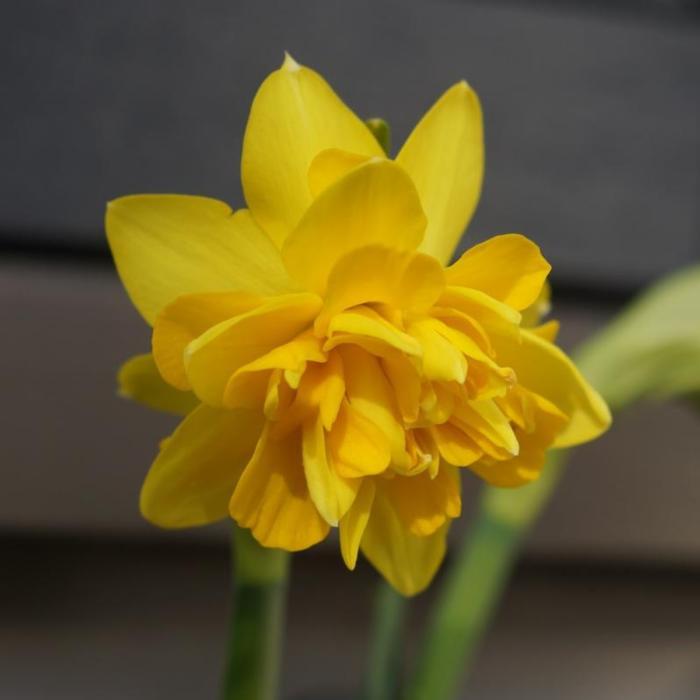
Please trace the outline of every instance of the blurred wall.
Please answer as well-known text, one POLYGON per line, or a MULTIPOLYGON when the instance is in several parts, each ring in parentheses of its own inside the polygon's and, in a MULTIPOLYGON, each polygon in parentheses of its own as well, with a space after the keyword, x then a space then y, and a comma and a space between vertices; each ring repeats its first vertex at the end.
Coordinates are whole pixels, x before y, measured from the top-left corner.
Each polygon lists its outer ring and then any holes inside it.
MULTIPOLYGON (((497 232, 522 231, 538 242, 554 265, 555 292, 568 346, 599 326, 642 285, 700 256, 698 201, 700 170, 699 24, 692 3, 632 3, 304 2, 53 2, 32 0, 3 7, 0 28, 0 163, 0 315, 4 331, 0 384, 3 388, 0 528, 122 533, 158 536, 137 514, 137 492, 158 440, 174 423, 116 399, 113 374, 120 360, 148 348, 148 332, 129 305, 109 264, 101 223, 106 200, 130 192, 182 192, 211 195, 241 206, 238 167, 241 139, 250 101, 260 81, 281 62, 283 50, 322 72, 359 115, 387 117, 398 146, 425 109, 450 84, 465 77, 481 94, 486 118, 487 172, 482 202, 463 246, 497 232)), ((540 553, 700 560, 698 422, 681 407, 646 407, 620 419, 615 432, 577 456, 561 492, 530 545, 540 553)), ((216 528, 181 537, 217 537, 216 528)))

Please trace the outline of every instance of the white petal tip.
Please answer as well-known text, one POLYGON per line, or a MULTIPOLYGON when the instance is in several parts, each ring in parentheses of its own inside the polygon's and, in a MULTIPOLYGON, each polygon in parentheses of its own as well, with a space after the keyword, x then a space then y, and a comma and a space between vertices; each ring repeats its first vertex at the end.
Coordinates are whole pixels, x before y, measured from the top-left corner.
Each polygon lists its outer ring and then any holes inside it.
POLYGON ((302 68, 289 53, 285 50, 284 56, 284 60, 282 65, 282 69, 292 72, 298 71, 302 68))

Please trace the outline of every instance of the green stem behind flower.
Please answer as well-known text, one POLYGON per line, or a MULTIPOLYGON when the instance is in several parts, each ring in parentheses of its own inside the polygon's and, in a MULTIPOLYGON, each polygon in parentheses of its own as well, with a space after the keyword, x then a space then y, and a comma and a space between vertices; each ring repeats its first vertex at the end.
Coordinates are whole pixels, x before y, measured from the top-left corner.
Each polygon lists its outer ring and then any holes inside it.
POLYGON ((451 700, 462 677, 467 674, 476 651, 504 590, 518 554, 520 544, 548 500, 560 477, 564 452, 552 452, 540 480, 518 490, 484 487, 476 521, 443 584, 406 694, 407 700, 451 700))
POLYGON ((234 581, 232 592, 232 604, 230 636, 223 692, 223 700, 273 700, 277 697, 281 648, 284 629, 285 602, 289 564, 289 553, 280 550, 263 548, 254 539, 248 530, 242 529, 234 525, 232 538, 234 581))
POLYGON ((402 637, 404 626, 404 619, 407 606, 405 598, 397 592, 384 580, 377 585, 374 612, 372 634, 366 679, 365 700, 394 700, 398 697, 400 686, 403 643, 402 637))

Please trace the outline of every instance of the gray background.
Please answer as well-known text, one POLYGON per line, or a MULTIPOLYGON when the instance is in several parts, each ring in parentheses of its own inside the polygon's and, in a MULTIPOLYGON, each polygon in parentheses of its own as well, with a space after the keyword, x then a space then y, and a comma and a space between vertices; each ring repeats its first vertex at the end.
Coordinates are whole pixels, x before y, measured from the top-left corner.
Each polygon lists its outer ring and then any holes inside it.
MULTIPOLYGON (((486 120, 487 172, 483 198, 464 245, 496 233, 519 230, 538 241, 554 265, 556 314, 564 323, 563 342, 569 348, 605 322, 641 285, 700 257, 699 217, 700 15, 697 2, 291 2, 27 1, 0 7, 0 323, 3 328, 0 535, 5 570, 0 582, 0 698, 188 698, 213 696, 225 623, 226 527, 162 534, 139 520, 137 492, 158 440, 174 422, 120 401, 114 395, 114 369, 122 359, 148 347, 148 332, 127 302, 108 261, 101 221, 106 200, 130 192, 165 191, 212 195, 241 205, 238 168, 240 141, 249 105, 258 83, 279 64, 284 50, 321 71, 359 115, 387 117, 398 145, 441 90, 466 77, 482 97, 486 120)), ((685 405, 651 406, 620 416, 614 432, 576 454, 561 490, 527 545, 526 555, 464 698, 694 698, 700 696, 700 561, 698 419, 685 405)), ((298 558, 284 672, 285 698, 352 698, 359 685, 373 573, 366 567, 346 575, 332 544, 298 558)), ((414 642, 430 595, 420 598, 409 641, 414 642)), ((476 481, 466 480, 468 499, 476 491, 476 481)))

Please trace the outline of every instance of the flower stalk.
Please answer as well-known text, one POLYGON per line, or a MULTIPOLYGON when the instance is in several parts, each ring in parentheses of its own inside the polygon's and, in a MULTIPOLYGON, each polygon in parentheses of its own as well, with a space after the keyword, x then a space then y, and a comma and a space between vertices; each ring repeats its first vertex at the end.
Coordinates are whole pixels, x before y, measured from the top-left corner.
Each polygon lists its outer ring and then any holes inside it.
POLYGON ((458 684, 468 674, 477 651, 507 584, 522 542, 555 488, 562 471, 564 451, 551 452, 540 480, 516 491, 484 486, 476 520, 444 582, 429 624, 406 695, 407 700, 450 700, 455 697, 458 684))
POLYGON ((248 530, 233 526, 232 553, 234 579, 230 631, 222 696, 223 700, 275 700, 278 693, 280 661, 284 624, 287 583, 289 568, 289 554, 281 550, 264 548, 257 543, 248 530))
POLYGON ((387 583, 382 581, 377 587, 375 596, 372 633, 365 686, 365 700, 394 700, 399 697, 402 673, 402 640, 407 599, 387 583))

